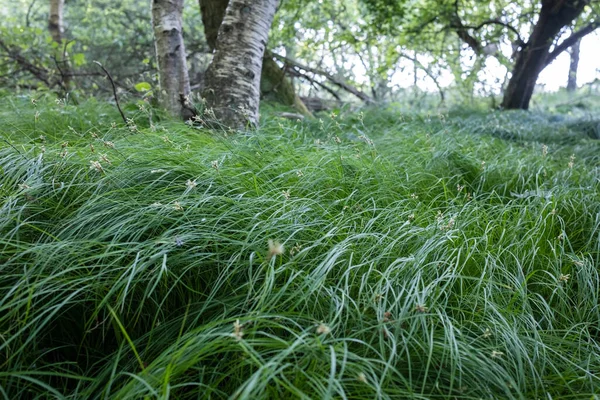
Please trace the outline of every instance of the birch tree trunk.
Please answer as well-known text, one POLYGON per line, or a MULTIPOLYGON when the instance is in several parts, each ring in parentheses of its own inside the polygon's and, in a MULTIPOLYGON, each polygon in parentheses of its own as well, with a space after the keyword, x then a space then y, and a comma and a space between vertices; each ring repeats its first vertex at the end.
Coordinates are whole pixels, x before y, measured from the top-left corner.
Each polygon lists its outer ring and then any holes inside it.
POLYGON ((50 0, 50 10, 48 24, 48 28, 52 38, 56 43, 61 43, 63 35, 64 29, 63 22, 63 18, 64 0, 50 0))
POLYGON ((64 28, 63 22, 64 6, 64 0, 50 0, 50 9, 48 23, 48 29, 53 41, 57 43, 58 47, 55 54, 57 66, 61 75, 61 85, 65 90, 69 90, 71 85, 71 80, 72 70, 65 47, 63 44, 64 28))
POLYGON ((159 99, 161 106, 167 110, 171 115, 188 119, 193 116, 193 111, 189 105, 187 100, 190 93, 190 86, 186 59, 186 55, 182 32, 182 22, 183 0, 152 0, 152 21, 155 40, 155 46, 158 64, 160 90, 159 99))
POLYGON ((577 88, 577 76, 580 54, 580 39, 571 47, 570 52, 570 59, 571 57, 570 63, 568 79, 567 87, 567 91, 574 92, 577 88))
POLYGON ((244 129, 249 126, 256 127, 258 123, 258 111, 260 96, 260 82, 263 58, 270 28, 277 6, 278 0, 230 0, 218 33, 214 57, 206 72, 203 96, 206 100, 206 106, 214 112, 216 118, 225 126, 235 129, 244 129))
MULTIPOLYGON (((262 96, 271 96, 281 103, 289 106, 293 106, 298 112, 308 117, 314 117, 296 93, 295 89, 292 83, 285 75, 285 73, 269 55, 265 53, 261 74, 261 81, 260 88, 262 96)), ((229 0, 199 0, 200 7, 206 40, 208 45, 211 50, 215 50, 219 28, 222 23, 229 0)))
POLYGON ((219 29, 223 21, 227 7, 229 3, 229 0, 199 0, 199 3, 205 36, 210 50, 214 50, 216 46, 219 29))

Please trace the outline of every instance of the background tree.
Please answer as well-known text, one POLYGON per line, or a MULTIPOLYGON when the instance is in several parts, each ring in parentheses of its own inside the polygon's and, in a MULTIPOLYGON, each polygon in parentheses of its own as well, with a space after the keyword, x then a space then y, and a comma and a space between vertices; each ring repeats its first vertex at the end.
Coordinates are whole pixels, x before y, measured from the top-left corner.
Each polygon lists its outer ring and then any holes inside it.
POLYGON ((579 40, 569 49, 570 59, 569 72, 568 74, 567 91, 572 92, 577 89, 577 74, 579 62, 580 54, 580 46, 581 40, 579 40))
POLYGON ((451 33, 460 39, 464 46, 458 50, 460 61, 469 53, 472 60, 470 76, 484 68, 486 58, 493 56, 502 64, 510 67, 512 72, 505 91, 502 106, 506 109, 527 109, 540 72, 575 42, 599 27, 598 14, 598 1, 584 0, 552 0, 511 2, 502 0, 446 0, 442 1, 426 0, 411 2, 400 0, 363 0, 378 22, 376 26, 406 38, 415 46, 440 54, 447 59, 453 52, 448 48, 439 50, 438 43, 447 44, 447 34, 451 33), (513 57, 508 57, 499 50, 502 44, 512 44, 514 49, 513 57), (566 29, 576 24, 583 27, 561 41, 566 29), (524 32, 532 32, 525 38, 524 32))
POLYGON ((156 54, 160 79, 160 91, 159 96, 161 104, 170 114, 188 119, 193 116, 193 112, 189 104, 188 97, 190 93, 190 85, 186 60, 186 54, 182 31, 182 22, 183 0, 152 0, 152 22, 155 39, 156 54))
POLYGON ((48 22, 48 29, 53 41, 56 43, 56 50, 53 57, 60 75, 61 83, 65 90, 69 90, 71 86, 72 69, 71 64, 68 58, 67 49, 67 44, 63 37, 64 31, 64 25, 63 21, 64 17, 64 0, 50 0, 50 6, 48 22))
POLYGON ((586 6, 590 4, 590 0, 542 0, 538 17, 528 41, 520 46, 510 80, 505 91, 502 106, 506 109, 528 109, 538 76, 543 69, 555 60, 557 56, 577 42, 583 37, 596 29, 600 23, 596 15, 591 16, 592 20, 583 28, 577 31, 550 50, 559 37, 561 32, 572 24, 583 12, 586 6))
MULTIPOLYGON (((277 101, 300 109, 299 97, 319 108, 359 100, 364 102, 411 101, 429 101, 431 91, 436 90, 450 101, 478 101, 482 95, 498 96, 515 75, 510 73, 519 54, 524 50, 538 21, 542 6, 542 1, 474 0, 332 0, 325 2, 313 0, 285 0, 278 9, 269 38, 269 53, 265 54, 261 71, 261 99, 277 101), (418 75, 416 92, 412 84, 418 75)), ((104 92, 112 97, 112 89, 100 71, 89 63, 97 59, 111 72, 120 96, 134 98, 161 93, 136 89, 159 87, 158 62, 151 23, 152 15, 151 7, 132 0, 87 0, 83 2, 69 2, 64 9, 63 39, 60 45, 53 40, 49 29, 50 1, 17 0, 0 5, 3 22, 0 31, 0 84, 11 87, 39 89, 52 88, 64 92, 63 76, 71 80, 78 93, 94 95, 104 92), (73 72, 68 74, 61 63, 65 45, 69 55, 64 61, 71 61, 73 72)), ((209 14, 205 6, 201 15, 197 0, 183 0, 185 4, 180 21, 185 35, 185 54, 191 90, 202 92, 206 70, 212 59, 227 0, 201 0, 205 4, 222 9, 211 22, 205 19, 209 14)), ((565 47, 560 44, 573 32, 588 32, 598 14, 599 0, 590 0, 578 17, 555 36, 548 52, 565 47)))

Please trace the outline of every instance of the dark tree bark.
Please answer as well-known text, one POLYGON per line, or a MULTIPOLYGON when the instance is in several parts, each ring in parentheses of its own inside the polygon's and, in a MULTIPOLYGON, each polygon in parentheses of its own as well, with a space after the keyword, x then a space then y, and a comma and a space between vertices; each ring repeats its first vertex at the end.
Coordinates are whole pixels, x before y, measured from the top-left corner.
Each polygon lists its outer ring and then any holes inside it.
POLYGON ((210 49, 214 51, 216 47, 218 32, 224 17, 227 6, 228 6, 229 0, 199 0, 199 3, 206 41, 210 49))
POLYGON ((567 91, 572 92, 577 89, 577 75, 580 53, 580 39, 570 48, 570 58, 571 58, 570 62, 568 80, 567 87, 567 91))
MULTIPOLYGON (((551 54, 550 49, 559 32, 581 14, 584 8, 591 0, 542 0, 542 6, 538 20, 528 41, 518 52, 516 61, 512 71, 512 75, 505 91, 502 105, 503 109, 528 109, 538 76, 545 67, 557 57, 557 50, 564 51, 560 44, 551 54)), ((566 42, 573 37, 576 33, 564 41, 566 42)))

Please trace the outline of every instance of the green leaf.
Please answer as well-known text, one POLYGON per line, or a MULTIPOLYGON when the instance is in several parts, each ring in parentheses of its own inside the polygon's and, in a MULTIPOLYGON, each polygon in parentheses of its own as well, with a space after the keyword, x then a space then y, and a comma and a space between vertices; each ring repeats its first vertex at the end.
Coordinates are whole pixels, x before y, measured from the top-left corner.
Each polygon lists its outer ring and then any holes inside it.
POLYGON ((139 82, 134 86, 137 91, 142 92, 148 91, 151 89, 151 85, 147 82, 139 82))
POLYGON ((85 64, 85 54, 83 53, 77 53, 72 56, 73 62, 75 66, 80 66, 84 64, 85 64))

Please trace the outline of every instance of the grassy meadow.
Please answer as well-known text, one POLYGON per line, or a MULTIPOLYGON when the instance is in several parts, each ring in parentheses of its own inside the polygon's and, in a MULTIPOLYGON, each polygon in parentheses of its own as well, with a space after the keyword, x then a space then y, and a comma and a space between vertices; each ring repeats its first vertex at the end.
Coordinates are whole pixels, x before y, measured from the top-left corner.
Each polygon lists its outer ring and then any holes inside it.
POLYGON ((124 109, 131 122, 124 124, 112 104, 91 100, 75 105, 51 96, 1 94, 0 104, 0 399, 277 399, 600 399, 600 141, 594 137, 599 128, 584 106, 529 112, 506 112, 453 109, 445 113, 408 111, 396 107, 356 110, 344 109, 301 122, 279 118, 275 109, 265 106, 259 131, 245 134, 211 131, 165 119, 143 104, 129 103, 124 109))

